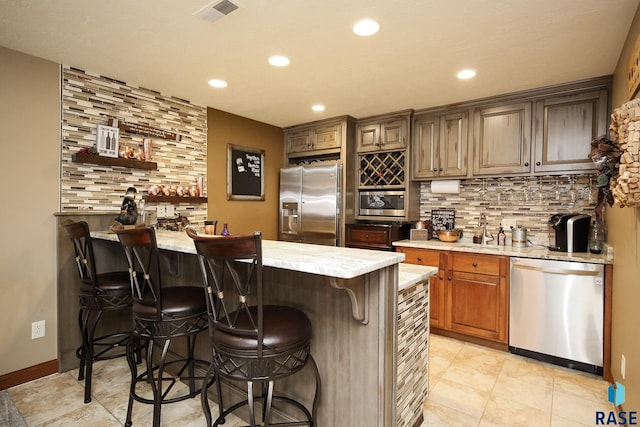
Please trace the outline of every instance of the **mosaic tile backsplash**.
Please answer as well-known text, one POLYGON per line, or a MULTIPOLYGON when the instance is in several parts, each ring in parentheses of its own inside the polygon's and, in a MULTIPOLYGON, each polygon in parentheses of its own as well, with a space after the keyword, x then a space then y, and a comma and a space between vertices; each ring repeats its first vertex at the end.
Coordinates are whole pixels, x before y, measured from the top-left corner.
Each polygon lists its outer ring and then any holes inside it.
MULTIPOLYGON (((455 209, 455 227, 463 229, 465 236, 470 238, 474 230, 478 225, 481 212, 486 215, 488 232, 492 233, 496 239, 503 218, 513 219, 528 229, 528 238, 535 244, 548 245, 548 220, 551 215, 557 213, 582 213, 594 216, 595 203, 597 199, 597 191, 595 175, 574 175, 571 182, 569 176, 558 176, 474 179, 462 181, 460 194, 431 194, 430 182, 421 183, 420 217, 423 221, 431 218, 431 210, 444 209, 455 209), (570 202, 573 194, 575 202, 570 202)), ((511 234, 505 230, 509 239, 511 234)))
MULTIPOLYGON (((207 107, 195 106, 188 101, 68 66, 62 66, 62 88, 61 211, 86 210, 119 212, 126 189, 130 186, 136 187, 139 196, 144 195, 149 184, 194 186, 199 176, 206 177, 207 159, 207 107), (111 119, 132 123, 175 133, 181 136, 180 142, 152 137, 151 161, 157 162, 158 170, 144 170, 113 166, 101 166, 85 163, 72 163, 72 155, 84 148, 95 146, 97 125, 108 125, 111 119)), ((206 217, 207 204, 189 202, 174 205, 176 214, 185 215, 193 224, 202 223, 206 217)), ((120 145, 142 148, 144 135, 120 131, 120 145)), ((157 205, 166 203, 146 203, 146 209, 149 214, 149 220, 154 222, 157 205)))

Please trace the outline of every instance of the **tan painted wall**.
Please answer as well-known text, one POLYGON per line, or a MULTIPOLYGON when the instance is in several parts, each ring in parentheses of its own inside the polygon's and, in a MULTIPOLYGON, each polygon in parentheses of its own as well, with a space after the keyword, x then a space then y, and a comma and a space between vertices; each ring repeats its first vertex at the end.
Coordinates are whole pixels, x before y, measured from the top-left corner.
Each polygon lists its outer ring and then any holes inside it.
POLYGON ((208 176, 207 189, 209 219, 218 221, 218 235, 221 231, 223 223, 228 223, 231 234, 243 234, 261 231, 264 239, 276 240, 278 219, 277 209, 279 189, 279 169, 283 166, 284 136, 282 129, 277 127, 214 109, 208 108, 208 176), (265 201, 228 201, 226 187, 227 143, 265 150, 265 201))
POLYGON ((59 210, 60 96, 59 65, 45 60, 0 47, 0 142, 2 161, 0 172, 4 200, 0 214, 3 238, 0 247, 0 321, 3 330, 0 336, 0 375, 56 359, 57 326, 55 248, 55 222, 53 213, 59 210), (31 340, 31 322, 46 320, 45 338, 31 340))
MULTIPOLYGON (((612 367, 615 380, 625 386, 626 401, 622 407, 628 411, 640 411, 640 341, 638 333, 638 325, 640 325, 640 281, 637 276, 640 271, 640 208, 613 208, 607 210, 608 241, 615 249, 614 255, 612 324, 612 367), (621 371, 621 357, 624 353, 626 360, 626 377, 622 380, 621 371)), ((612 104, 614 109, 627 101, 627 62, 634 44, 640 33, 640 12, 637 12, 629 32, 615 72, 612 104)))

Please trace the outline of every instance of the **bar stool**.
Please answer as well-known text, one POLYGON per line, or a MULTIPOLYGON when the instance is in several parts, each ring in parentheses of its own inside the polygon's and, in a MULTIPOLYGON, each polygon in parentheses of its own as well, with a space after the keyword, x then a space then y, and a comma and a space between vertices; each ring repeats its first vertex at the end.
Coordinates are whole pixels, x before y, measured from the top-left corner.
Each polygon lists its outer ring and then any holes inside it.
POLYGON ((83 221, 77 222, 70 220, 65 220, 61 225, 66 234, 70 237, 74 248, 76 262, 81 283, 80 288, 78 322, 82 337, 82 345, 77 349, 76 354, 80 361, 78 380, 85 380, 84 403, 91 403, 92 374, 94 361, 113 359, 124 356, 127 342, 132 331, 116 332, 98 337, 94 337, 96 330, 105 311, 114 311, 119 310, 126 311, 132 304, 129 273, 125 271, 119 271, 97 274, 93 243, 87 223, 83 221))
POLYGON ((132 426, 133 400, 148 404, 153 404, 153 427, 160 426, 162 404, 174 403, 193 397, 200 393, 202 385, 195 386, 197 381, 202 381, 210 362, 194 358, 194 350, 198 333, 207 329, 207 308, 202 288, 198 286, 163 286, 159 255, 155 231, 149 227, 115 231, 125 251, 129 267, 133 306, 134 331, 127 345, 127 358, 131 371, 131 385, 125 426, 132 426), (167 361, 171 341, 179 337, 186 337, 186 356, 180 355, 177 360, 167 361), (146 341, 146 371, 138 375, 135 359, 135 354, 138 343, 146 341), (188 390, 176 395, 168 396, 176 384, 182 380, 188 384, 188 390), (146 398, 141 394, 143 386, 148 383, 152 386, 153 399, 146 398), (161 348, 161 353, 158 357, 154 355, 155 346, 161 348), (196 367, 201 370, 202 375, 196 375, 196 367))
POLYGON ((321 386, 321 380, 317 366, 310 352, 312 329, 308 316, 300 310, 285 306, 263 304, 262 236, 259 232, 247 236, 213 237, 200 235, 192 228, 188 228, 187 233, 194 241, 206 291, 209 320, 209 331, 213 354, 213 361, 207 374, 201 397, 207 425, 211 426, 211 415, 207 397, 207 389, 212 375, 218 382, 219 417, 214 421, 213 426, 223 424, 227 415, 244 406, 248 407, 250 426, 285 425, 316 425, 316 415, 321 386), (274 382, 299 372, 307 365, 311 366, 315 375, 315 391, 311 413, 302 403, 287 397, 274 394, 274 382), (232 380, 243 381, 247 383, 247 399, 235 404, 224 411, 219 377, 232 380), (284 402, 284 406, 297 407, 300 419, 278 424, 271 424, 272 404, 274 400, 284 402), (261 421, 257 424, 253 388, 254 382, 262 386, 262 396, 257 397, 262 401, 261 421))

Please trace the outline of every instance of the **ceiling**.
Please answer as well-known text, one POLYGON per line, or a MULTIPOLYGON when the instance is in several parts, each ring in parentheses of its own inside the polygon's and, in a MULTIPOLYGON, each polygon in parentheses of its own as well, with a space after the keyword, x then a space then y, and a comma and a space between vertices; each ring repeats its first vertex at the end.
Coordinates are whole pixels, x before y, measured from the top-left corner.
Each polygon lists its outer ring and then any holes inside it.
POLYGON ((346 114, 357 118, 411 108, 422 109, 504 93, 612 74, 640 0, 232 0, 240 8, 212 23, 195 13, 211 0, 0 0, 0 46, 111 77, 124 82, 281 127, 346 114), (354 35, 350 29, 357 20, 367 17, 380 21, 380 32, 367 38, 354 35), (270 66, 266 59, 275 54, 288 56, 292 63, 283 69, 270 66), (477 77, 463 82, 454 76, 462 68, 477 69, 477 77), (214 89, 206 83, 214 77, 228 81, 228 88, 214 89), (314 103, 326 104, 326 111, 318 113, 310 110, 314 103))

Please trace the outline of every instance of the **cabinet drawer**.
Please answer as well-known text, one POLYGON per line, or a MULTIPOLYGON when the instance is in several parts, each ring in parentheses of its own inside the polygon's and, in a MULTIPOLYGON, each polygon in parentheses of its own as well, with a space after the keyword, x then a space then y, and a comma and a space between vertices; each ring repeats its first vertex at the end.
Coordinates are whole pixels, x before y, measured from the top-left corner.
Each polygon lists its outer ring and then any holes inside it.
POLYGON ((350 229, 348 238, 351 243, 369 243, 384 244, 388 244, 389 238, 389 234, 388 230, 380 230, 358 229, 350 229))
POLYGON ((440 268, 440 251, 435 250, 419 249, 403 247, 401 248, 397 248, 398 251, 403 252, 406 256, 404 262, 408 263, 428 266, 432 266, 440 268))
POLYGON ((490 255, 484 255, 468 253, 453 252, 450 254, 451 258, 451 270, 456 271, 493 275, 497 276, 501 274, 501 257, 490 255))

